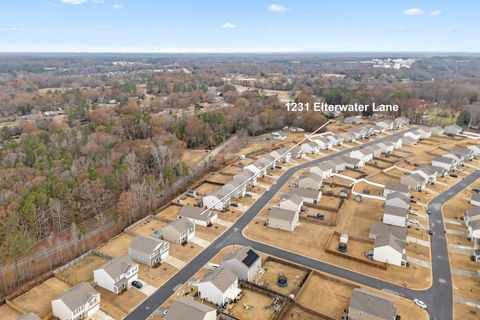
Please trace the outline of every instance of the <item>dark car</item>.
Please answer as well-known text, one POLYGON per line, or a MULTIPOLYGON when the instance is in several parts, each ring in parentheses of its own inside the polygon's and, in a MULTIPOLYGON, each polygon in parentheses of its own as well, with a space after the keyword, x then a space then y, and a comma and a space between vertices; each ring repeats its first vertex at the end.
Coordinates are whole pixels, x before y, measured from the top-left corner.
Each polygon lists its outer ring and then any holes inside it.
POLYGON ((234 202, 230 204, 231 206, 235 207, 239 207, 239 204, 234 202))
POLYGON ((278 169, 282 169, 283 167, 279 165, 275 165, 275 168, 278 169))
POLYGON ((431 210, 428 210, 427 213, 428 214, 430 215, 432 213, 431 210))
POLYGON ((449 176, 453 178, 458 178, 458 175, 454 174, 450 174, 449 176))
POLYGON ((144 285, 140 282, 135 280, 136 281, 132 281, 132 283, 131 283, 133 287, 138 288, 136 289, 141 289, 143 286, 144 285))
POLYGON ((433 231, 432 230, 428 230, 428 234, 431 235, 433 235, 433 231))

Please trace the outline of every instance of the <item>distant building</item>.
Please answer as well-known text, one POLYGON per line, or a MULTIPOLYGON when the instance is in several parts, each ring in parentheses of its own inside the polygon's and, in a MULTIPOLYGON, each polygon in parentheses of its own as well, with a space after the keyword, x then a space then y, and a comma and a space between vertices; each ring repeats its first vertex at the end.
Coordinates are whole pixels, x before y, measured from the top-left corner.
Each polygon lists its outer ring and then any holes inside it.
POLYGON ((452 125, 446 126, 444 128, 444 134, 451 136, 455 136, 461 134, 463 131, 463 129, 459 126, 455 124, 456 125, 452 125))
POLYGON ((275 140, 285 140, 287 137, 286 133, 285 133, 282 131, 274 131, 276 132, 272 132, 272 138, 275 140))

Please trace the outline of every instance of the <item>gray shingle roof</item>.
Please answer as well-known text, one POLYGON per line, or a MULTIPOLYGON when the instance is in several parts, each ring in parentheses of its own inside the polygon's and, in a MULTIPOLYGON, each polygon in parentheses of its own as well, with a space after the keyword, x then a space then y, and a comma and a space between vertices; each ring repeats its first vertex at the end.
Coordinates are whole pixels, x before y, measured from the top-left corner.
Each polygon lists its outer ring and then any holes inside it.
POLYGON ((63 301, 68 308, 72 311, 76 310, 78 307, 82 306, 88 302, 93 296, 100 295, 88 282, 83 282, 78 284, 74 287, 70 289, 66 292, 54 299, 63 301))
POLYGON ((151 237, 139 235, 135 237, 135 238, 131 243, 129 247, 136 250, 147 254, 151 254, 158 246, 168 242, 152 237, 151 237))
POLYGON ((184 296, 185 297, 181 297, 174 302, 169 309, 165 317, 166 320, 203 320, 206 314, 216 310, 206 305, 184 296))
POLYGON ((126 255, 125 255, 113 259, 109 261, 100 268, 101 269, 105 270, 106 273, 110 275, 111 278, 115 279, 121 275, 122 274, 127 272, 128 270, 137 265, 131 258, 126 255))
POLYGON ((352 293, 350 303, 350 307, 363 312, 363 313, 375 316, 379 319, 386 319, 390 320, 395 318, 397 314, 397 310, 395 306, 394 301, 386 297, 378 295, 372 292, 367 291, 359 288, 355 288, 352 293))
POLYGON ((238 279, 236 275, 231 271, 221 266, 213 270, 209 270, 204 277, 200 282, 210 282, 222 292, 224 292, 238 279))

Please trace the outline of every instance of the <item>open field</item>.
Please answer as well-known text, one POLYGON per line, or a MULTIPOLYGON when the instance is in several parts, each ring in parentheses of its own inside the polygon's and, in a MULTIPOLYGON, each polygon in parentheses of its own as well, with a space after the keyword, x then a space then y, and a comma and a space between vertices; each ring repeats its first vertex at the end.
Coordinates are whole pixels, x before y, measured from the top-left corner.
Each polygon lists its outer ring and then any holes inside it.
POLYGON ((89 282, 93 281, 93 271, 99 268, 108 261, 106 258, 93 254, 92 254, 79 261, 65 270, 60 273, 59 275, 64 278, 70 284, 75 285, 81 282, 89 282))
POLYGON ((157 217, 171 221, 176 220, 177 216, 181 209, 181 207, 176 205, 171 205, 156 214, 156 218, 157 217))
POLYGON ((195 236, 206 240, 211 241, 215 240, 218 236, 226 230, 226 227, 223 226, 218 224, 214 223, 214 225, 209 227, 199 226, 197 224, 196 229, 195 236))
POLYGON ((370 181, 382 184, 393 183, 399 183, 400 181, 400 177, 396 177, 390 176, 381 171, 378 172, 378 173, 370 175, 368 178, 370 181))
POLYGON ((176 244, 174 243, 170 243, 169 252, 170 255, 185 262, 187 262, 194 258, 199 252, 203 250, 203 248, 198 245, 193 243, 189 243, 185 245, 176 244))
POLYGON ((242 168, 241 168, 237 166, 227 166, 227 167, 221 170, 221 174, 222 173, 225 175, 230 175, 232 176, 242 171, 242 168))
POLYGON ((296 306, 293 306, 286 315, 285 319, 294 320, 319 320, 319 317, 313 314, 308 313, 296 306))
POLYGON ((232 176, 228 175, 225 175, 221 173, 218 173, 209 178, 208 180, 211 181, 218 183, 222 183, 223 184, 228 183, 231 179, 232 181, 232 176))
POLYGON ((213 192, 220 188, 221 188, 221 186, 214 184, 206 182, 205 182, 195 189, 196 191, 202 195, 208 194, 213 192))
POLYGON ((275 312, 270 306, 272 302, 273 298, 261 293, 246 289, 242 290, 243 295, 229 310, 233 316, 239 319, 258 320, 267 320, 272 318, 275 312), (254 307, 248 310, 244 306, 245 304, 254 307))
POLYGON ((134 238, 128 234, 122 233, 108 242, 99 247, 98 250, 108 255, 113 257, 117 257, 122 256, 128 254, 128 248, 131 242, 134 238))
POLYGON ((208 154, 208 150, 198 150, 186 149, 182 157, 182 161, 190 168, 194 166, 207 154, 208 154))
POLYGON ((117 295, 101 287, 97 287, 96 289, 101 295, 101 309, 116 319, 122 319, 129 313, 146 298, 146 295, 134 288, 130 288, 120 294, 117 295))
POLYGON ((380 187, 361 181, 361 182, 356 183, 353 189, 353 191, 360 193, 365 193, 376 196, 383 196, 383 193, 384 189, 380 187))
POLYGON ((64 282, 54 277, 52 277, 18 297, 13 300, 13 303, 22 309, 29 312, 33 312, 43 318, 48 315, 51 311, 51 300, 70 289, 70 286, 64 282))

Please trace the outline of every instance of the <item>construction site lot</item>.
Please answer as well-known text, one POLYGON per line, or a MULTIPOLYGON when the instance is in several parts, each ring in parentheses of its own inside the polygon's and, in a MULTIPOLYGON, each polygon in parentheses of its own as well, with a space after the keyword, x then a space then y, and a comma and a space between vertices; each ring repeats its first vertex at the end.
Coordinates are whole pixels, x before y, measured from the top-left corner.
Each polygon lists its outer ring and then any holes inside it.
POLYGON ((107 290, 101 287, 97 286, 95 289, 100 293, 101 297, 101 310, 112 316, 113 318, 118 319, 122 319, 126 316, 138 306, 147 296, 143 293, 136 289, 132 287, 124 291, 118 295, 107 290))
MULTIPOLYGON (((300 224, 291 232, 265 227, 261 217, 265 214, 263 210, 243 231, 244 235, 248 238, 277 247, 345 268, 400 285, 416 289, 423 289, 431 286, 431 269, 411 264, 408 268, 389 265, 385 270, 343 257, 331 254, 325 251, 327 242, 333 230, 361 238, 368 239, 371 222, 383 223, 380 220, 383 214, 383 201, 365 199, 360 203, 355 202, 350 195, 338 213, 337 226, 333 228, 324 225, 302 220, 300 224)), ((421 256, 425 254, 423 247, 416 253, 417 248, 413 247, 407 251, 414 256, 421 256)), ((373 249, 373 244, 369 248, 361 246, 360 252, 351 253, 358 257, 364 255, 365 251, 373 249)))
POLYGON ((70 289, 70 286, 66 283, 54 277, 52 277, 31 289, 25 293, 12 300, 12 303, 17 306, 20 310, 24 310, 27 312, 31 312, 35 313, 42 318, 47 316, 51 311, 51 300, 62 294, 70 289))
POLYGON ((72 265, 57 274, 60 279, 73 286, 78 284, 82 282, 93 282, 93 271, 99 268, 105 264, 109 260, 106 258, 93 253, 76 262, 72 265))

